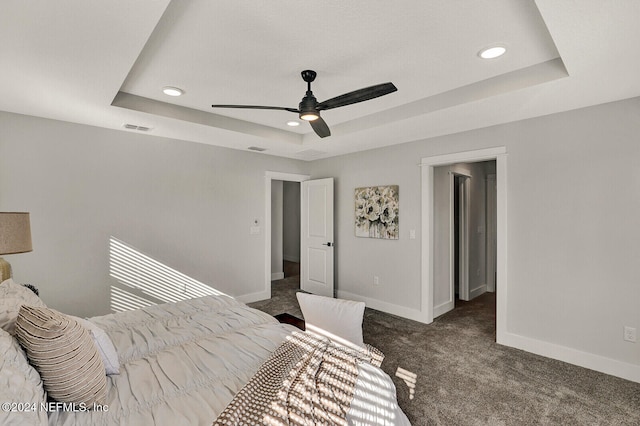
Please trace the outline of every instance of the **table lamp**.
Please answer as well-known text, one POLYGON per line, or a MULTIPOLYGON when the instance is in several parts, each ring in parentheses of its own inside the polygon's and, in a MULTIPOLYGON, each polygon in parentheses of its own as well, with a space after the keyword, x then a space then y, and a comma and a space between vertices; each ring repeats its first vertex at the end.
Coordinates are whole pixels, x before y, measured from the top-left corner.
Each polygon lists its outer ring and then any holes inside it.
MULTIPOLYGON (((0 212, 0 255, 22 253, 32 251, 32 246, 29 213, 23 212, 0 212)), ((12 277, 11 266, 8 262, 1 258, 0 263, 1 282, 12 277)))

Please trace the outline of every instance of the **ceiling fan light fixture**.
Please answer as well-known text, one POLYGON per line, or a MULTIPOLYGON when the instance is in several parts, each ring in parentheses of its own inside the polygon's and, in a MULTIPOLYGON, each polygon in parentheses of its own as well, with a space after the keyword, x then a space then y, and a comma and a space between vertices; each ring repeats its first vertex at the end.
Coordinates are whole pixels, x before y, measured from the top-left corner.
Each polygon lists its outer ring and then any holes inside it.
MULTIPOLYGON (((310 90, 307 90, 305 97, 301 101, 298 108, 299 112, 299 118, 306 121, 312 121, 317 120, 320 116, 319 112, 316 108, 317 104, 317 101, 310 90)), ((307 88, 310 89, 310 87, 307 88)))
POLYGON ((185 92, 181 89, 176 87, 169 86, 165 86, 162 90, 164 94, 175 97, 180 96, 185 92))
POLYGON ((478 52, 478 56, 483 59, 494 59, 500 57, 506 53, 506 47, 501 45, 497 45, 489 47, 483 49, 478 52))
POLYGON ((301 112, 299 116, 302 120, 309 121, 313 121, 318 119, 319 118, 319 114, 317 112, 313 111, 309 112, 301 112))

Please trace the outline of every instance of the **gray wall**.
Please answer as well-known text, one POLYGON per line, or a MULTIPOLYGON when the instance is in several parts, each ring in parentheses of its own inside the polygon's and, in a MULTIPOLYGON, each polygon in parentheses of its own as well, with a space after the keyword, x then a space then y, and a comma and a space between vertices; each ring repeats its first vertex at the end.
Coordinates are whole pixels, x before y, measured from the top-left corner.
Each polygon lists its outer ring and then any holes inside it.
POLYGON ((154 137, 0 113, 0 209, 31 211, 34 252, 9 256, 17 281, 35 283, 50 306, 78 315, 94 315, 108 312, 108 240, 113 235, 192 277, 236 296, 261 291, 264 283, 264 233, 249 235, 253 219, 264 216, 264 171, 269 170, 335 178, 336 288, 355 296, 382 302, 386 308, 421 308, 421 175, 418 163, 424 157, 499 146, 507 147, 507 331, 541 347, 571 348, 571 356, 588 353, 593 359, 623 363, 621 368, 640 367, 640 345, 622 341, 622 326, 640 327, 640 289, 635 265, 640 257, 640 169, 637 162, 640 157, 640 103, 638 98, 539 118, 308 163, 154 137), (360 186, 399 184, 400 240, 389 241, 354 237, 354 189, 360 186), (373 275, 380 276, 380 286, 373 286, 373 275), (408 238, 411 229, 416 230, 416 239, 408 238))
POLYGON ((310 166, 312 178, 334 177, 334 201, 335 283, 337 291, 381 301, 385 304, 420 309, 420 278, 421 274, 420 243, 420 178, 419 157, 409 153, 410 146, 402 144, 391 148, 367 151, 313 162, 310 166), (354 196, 355 187, 399 185, 399 240, 387 240, 355 237, 354 196), (410 229, 416 229, 416 239, 409 239, 410 229), (373 276, 379 276, 379 285, 373 285, 373 276))
POLYGON ((420 256, 421 196, 420 159, 426 157, 499 146, 507 147, 507 251, 507 331, 535 342, 575 349, 571 356, 587 353, 597 355, 596 361, 610 359, 640 366, 640 345, 622 341, 623 325, 640 327, 640 287, 635 266, 640 258, 640 169, 637 164, 640 157, 640 103, 638 98, 534 119, 317 161, 310 164, 313 178, 332 176, 336 179, 336 288, 351 295, 417 309, 421 298, 420 256), (353 191, 358 186, 398 184, 400 194, 400 239, 396 241, 366 239, 354 237, 353 191), (373 286, 372 275, 381 276, 381 286, 373 286), (418 239, 409 239, 409 229, 417 229, 418 239))
POLYGON ((181 141, 5 113, 0 113, 0 211, 31 211, 34 252, 5 257, 12 263, 16 280, 31 283, 39 287, 44 301, 52 307, 79 316, 105 314, 109 312, 109 238, 114 236, 163 263, 221 291, 233 295, 249 295, 263 290, 265 265, 264 250, 265 170, 300 174, 308 165, 299 161, 181 141), (253 235, 249 233, 254 220, 259 218, 260 232, 253 235))

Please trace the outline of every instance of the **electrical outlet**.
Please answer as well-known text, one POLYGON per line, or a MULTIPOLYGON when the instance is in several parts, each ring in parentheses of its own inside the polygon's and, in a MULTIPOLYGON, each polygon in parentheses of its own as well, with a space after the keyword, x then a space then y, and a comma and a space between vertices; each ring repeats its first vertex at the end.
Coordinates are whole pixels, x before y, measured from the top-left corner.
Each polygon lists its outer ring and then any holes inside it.
POLYGON ((635 343, 636 341, 636 328, 626 326, 624 327, 623 338, 624 340, 630 342, 635 343))
POLYGON ((380 285, 380 283, 379 276, 374 276, 373 279, 373 284, 376 285, 380 285))

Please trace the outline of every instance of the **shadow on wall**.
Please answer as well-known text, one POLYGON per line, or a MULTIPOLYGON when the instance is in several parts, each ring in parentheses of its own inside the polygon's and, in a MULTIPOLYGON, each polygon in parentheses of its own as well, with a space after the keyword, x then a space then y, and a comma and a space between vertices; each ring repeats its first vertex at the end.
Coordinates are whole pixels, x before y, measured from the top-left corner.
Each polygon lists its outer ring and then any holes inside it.
POLYGON ((110 276, 117 280, 117 285, 112 285, 110 291, 110 304, 111 312, 119 312, 136 309, 165 302, 173 302, 210 295, 220 295, 224 294, 167 266, 112 236, 111 235, 109 252, 110 256, 110 276))

